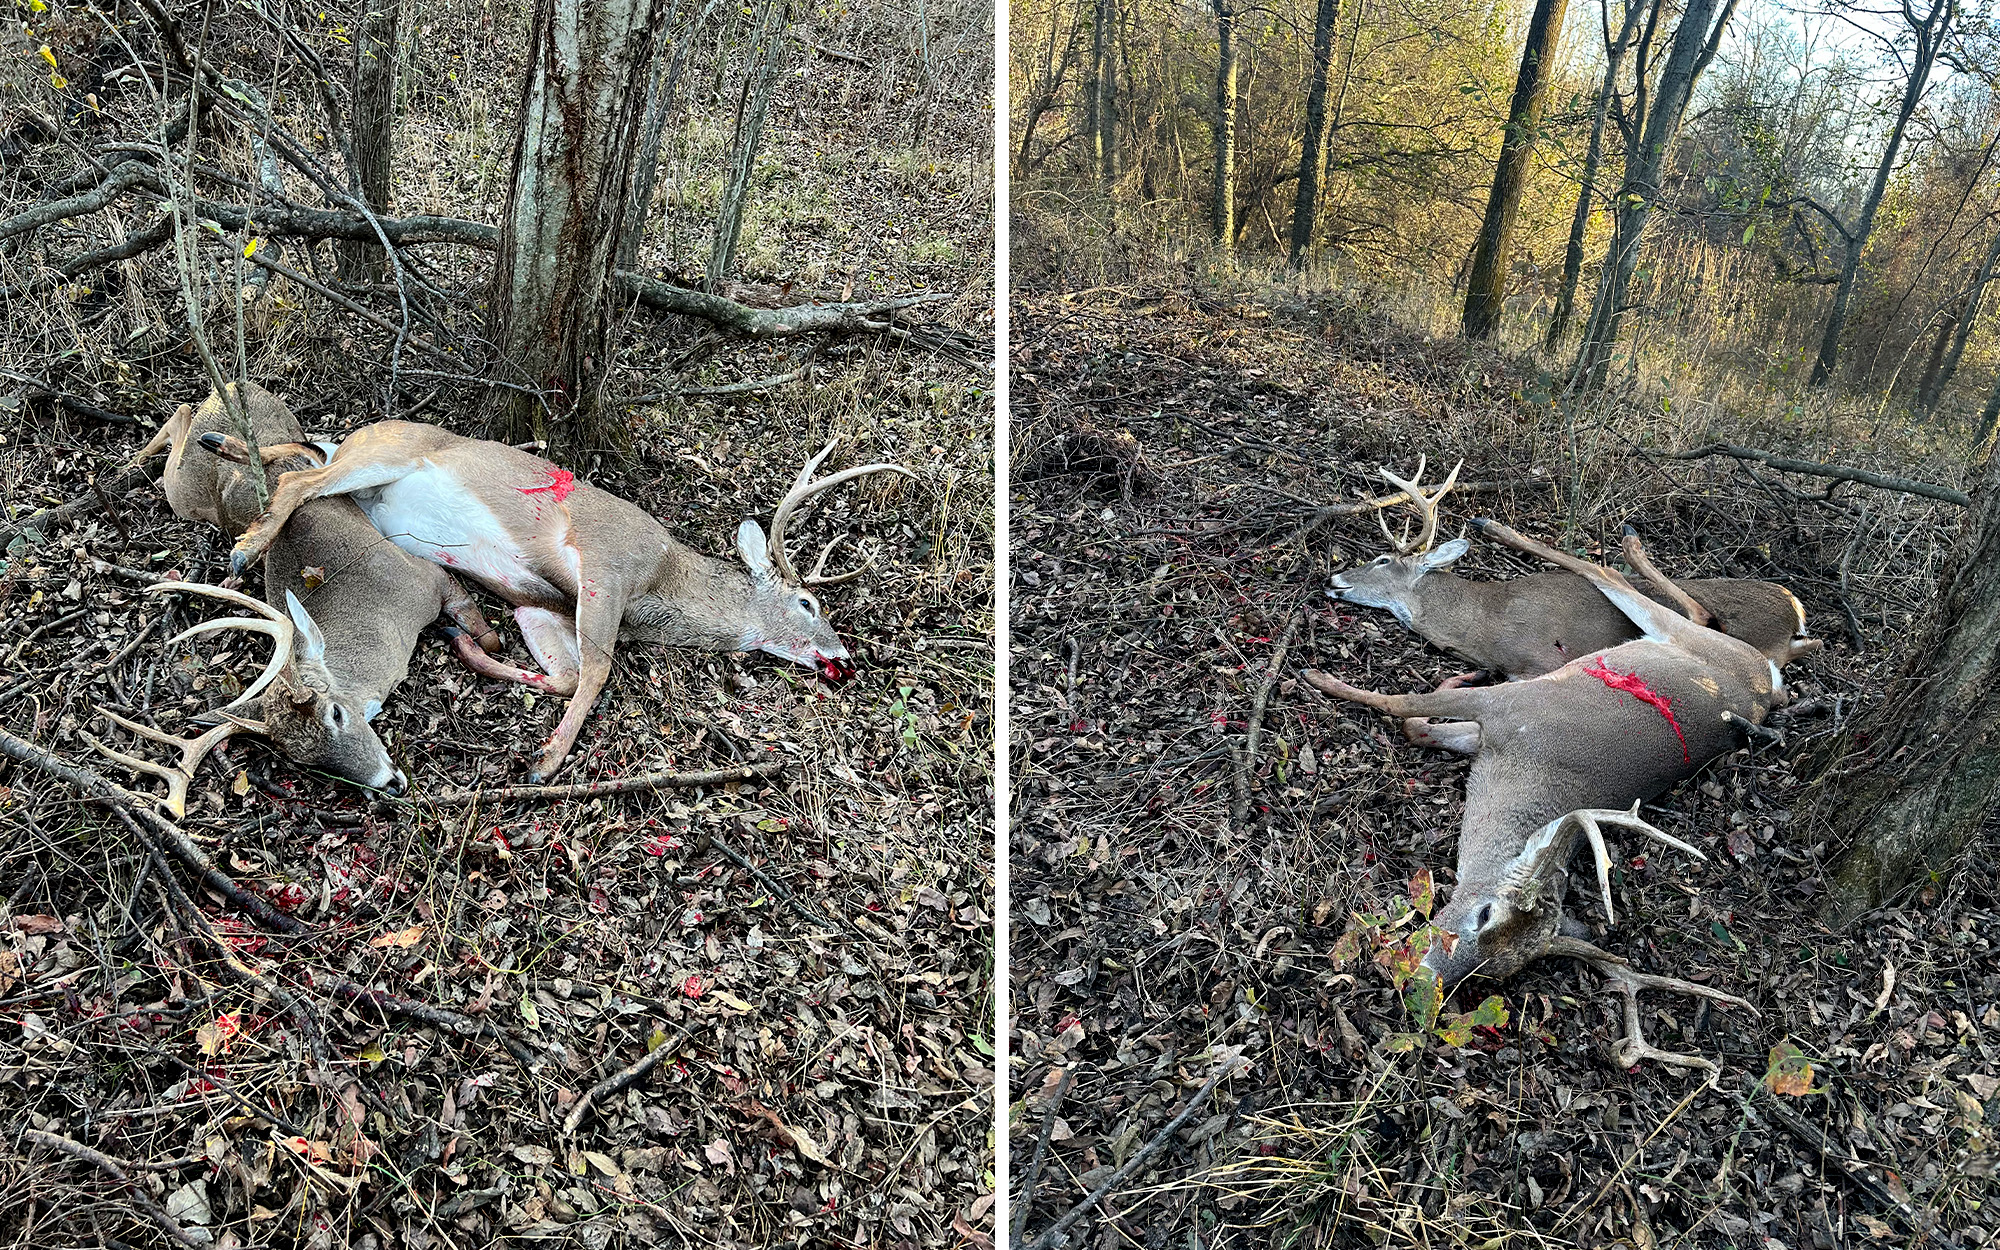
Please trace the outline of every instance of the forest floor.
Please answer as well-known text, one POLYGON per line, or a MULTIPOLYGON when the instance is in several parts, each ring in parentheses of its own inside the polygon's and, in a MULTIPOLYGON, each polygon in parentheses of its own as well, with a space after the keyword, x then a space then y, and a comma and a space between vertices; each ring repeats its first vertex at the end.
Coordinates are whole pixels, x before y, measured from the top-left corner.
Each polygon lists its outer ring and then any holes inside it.
MULTIPOLYGON (((305 923, 300 935, 261 932, 239 911, 181 879, 248 968, 301 1006, 298 1013, 209 960, 126 828, 46 772, 0 763, 0 1243, 424 1247, 502 1244, 990 1246, 993 1207, 992 502, 990 11, 949 6, 924 44, 899 13, 864 3, 803 27, 772 116, 744 238, 741 276, 771 303, 929 288, 955 297, 920 311, 952 351, 869 337, 830 342, 800 381, 712 395, 661 393, 789 373, 800 347, 740 344, 694 323, 636 312, 620 333, 632 452, 572 465, 580 477, 638 503, 699 551, 728 556, 740 517, 764 520, 803 463, 833 434, 845 439, 829 470, 875 458, 908 465, 917 481, 875 477, 827 496, 802 518, 801 552, 852 526, 882 558, 876 571, 825 596, 861 673, 838 687, 765 656, 708 656, 629 643, 559 782, 780 762, 768 779, 550 803, 435 803, 444 792, 517 783, 562 704, 470 676, 427 638, 378 724, 411 789, 394 805, 300 772, 253 738, 230 743, 199 773, 183 827, 239 885, 305 923), (658 1064, 563 1128, 587 1090, 648 1055, 658 1064), (135 1184, 29 1136, 64 1138, 120 1162, 135 1184), (812 46, 869 49, 851 65, 812 54, 812 46), (331 988, 341 979, 393 1000, 355 999, 331 988)), ((157 787, 91 754, 84 733, 151 755, 96 715, 104 705, 176 732, 262 666, 261 641, 160 642, 216 607, 142 593, 149 578, 221 579, 230 542, 141 486, 51 526, 35 510, 92 496, 174 408, 209 391, 159 256, 102 290, 67 288, 46 315, 10 317, 0 349, 0 727, 141 794, 157 787)), ((396 209, 493 219, 504 179, 519 33, 473 7, 426 22, 402 136, 396 209)), ((382 415, 388 334, 279 279, 248 321, 250 376, 289 401, 312 437, 339 437, 382 415)), ((648 269, 699 273, 728 108, 690 87, 691 119, 673 141, 648 269)), ((440 324, 476 336, 485 255, 423 250, 440 324)), ((475 380, 406 375, 394 415, 482 433, 475 380)), ((69 167, 50 149, 4 168, 1 218, 69 167)), ((19 270, 86 245, 88 219, 5 258, 19 270)), ((332 279, 324 246, 286 248, 286 262, 332 279)), ((519 662, 525 655, 502 604, 482 599, 519 662)), ((393 319, 394 292, 346 288, 393 319)))
MULTIPOLYGON (((1820 919, 1828 851, 1789 821, 1811 774, 1803 757, 1880 692, 1963 513, 1905 495, 1837 496, 1832 509, 1726 461, 1672 462, 1635 454, 1719 437, 1965 487, 1964 464, 1723 413, 1706 427, 1605 410, 1562 426, 1534 367, 1455 340, 1431 341, 1343 303, 1125 287, 1014 300, 1013 669, 1011 1140, 1017 1217, 1038 1141, 1047 1142, 1026 1225, 1031 1239, 1154 1139, 1223 1063, 1241 1065, 1072 1236, 1072 1246, 1580 1245, 1786 1247, 1996 1244, 1990 1181, 2000 1114, 2000 946, 1995 843, 1976 845, 1957 874, 1834 930, 1820 919), (1649 819, 1706 851, 1705 862, 1627 844, 1614 876, 1618 923, 1572 890, 1599 943, 1652 972, 1713 983, 1756 1004, 1755 1015, 1654 992, 1641 999, 1648 1040, 1717 1061, 1719 1078, 1650 1063, 1622 1072, 1607 1059, 1622 1011, 1587 968, 1548 958, 1499 988, 1512 1019, 1467 1044, 1387 1054, 1381 1039, 1411 1026, 1383 968, 1331 954, 1355 913, 1389 914, 1424 869, 1449 882, 1467 763, 1407 744, 1384 718, 1319 697, 1296 674, 1318 666, 1366 689, 1422 690, 1464 667, 1377 612, 1326 600, 1327 575, 1384 549, 1369 515, 1307 521, 1314 508, 1378 491, 1377 465, 1410 471, 1423 453, 1434 481, 1463 456, 1462 481, 1501 484, 1448 502, 1446 531, 1481 513, 1598 557, 1631 520, 1669 572, 1778 578, 1799 594, 1827 648, 1787 676, 1805 708, 1780 745, 1728 755, 1647 809, 1649 819), (1764 1081, 1779 1042, 1810 1059, 1812 1093, 1780 1097, 1764 1081), (1274 675, 1256 760, 1242 756, 1258 694, 1274 675)), ((1513 554, 1479 543, 1458 569, 1476 578, 1530 571, 1513 554)))

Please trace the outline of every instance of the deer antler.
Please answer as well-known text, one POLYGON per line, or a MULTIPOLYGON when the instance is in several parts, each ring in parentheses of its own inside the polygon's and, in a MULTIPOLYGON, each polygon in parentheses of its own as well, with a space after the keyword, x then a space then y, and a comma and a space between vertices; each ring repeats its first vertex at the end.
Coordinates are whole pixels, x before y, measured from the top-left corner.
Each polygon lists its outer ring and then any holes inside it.
POLYGON ((774 512, 767 537, 767 551, 776 570, 786 581, 803 586, 835 584, 858 576, 872 566, 873 561, 852 573, 833 578, 821 576, 824 565, 838 538, 824 550, 811 575, 801 578, 785 553, 785 531, 792 514, 808 499, 843 483, 865 475, 882 472, 893 472, 914 479, 916 475, 896 464, 878 463, 848 468, 816 482, 812 476, 823 461, 832 453, 839 441, 837 436, 807 462, 774 512))
POLYGON ((192 583, 168 581, 147 586, 145 593, 187 592, 217 598, 255 611, 265 619, 255 620, 239 617, 219 618, 198 623, 167 641, 168 646, 193 636, 231 629, 266 634, 275 640, 274 654, 259 677, 239 695, 220 710, 225 711, 238 707, 261 694, 292 661, 294 625, 284 613, 250 596, 223 587, 192 583))
POLYGON ((1539 885, 1566 865, 1577 836, 1582 835, 1592 845, 1597 877, 1609 922, 1616 924, 1609 879, 1610 859, 1601 828, 1602 824, 1626 828, 1705 860, 1705 855, 1695 847, 1660 830, 1638 816, 1638 803, 1630 809, 1578 809, 1551 820, 1529 837, 1522 850, 1507 867, 1501 890, 1512 893, 1524 909, 1533 910, 1541 892, 1539 885))
POLYGON ((161 778, 167 783, 167 794, 155 798, 156 805, 168 812, 177 820, 184 818, 187 792, 199 762, 219 743, 247 725, 234 719, 226 720, 193 739, 184 739, 125 718, 102 707, 96 707, 102 716, 138 736, 182 749, 178 766, 163 765, 117 751, 84 732, 80 735, 99 753, 135 771, 161 778))
POLYGON ((1463 464, 1462 460, 1458 462, 1443 483, 1428 498, 1420 485, 1428 457, 1420 457, 1419 465, 1411 481, 1405 481, 1384 468, 1377 470, 1383 479, 1404 492, 1422 520, 1421 528, 1413 542, 1406 522, 1403 538, 1399 540, 1390 529, 1380 510, 1376 511, 1376 518, 1386 538, 1398 556, 1408 556, 1429 550, 1435 539, 1439 525, 1438 504, 1453 487, 1463 464))

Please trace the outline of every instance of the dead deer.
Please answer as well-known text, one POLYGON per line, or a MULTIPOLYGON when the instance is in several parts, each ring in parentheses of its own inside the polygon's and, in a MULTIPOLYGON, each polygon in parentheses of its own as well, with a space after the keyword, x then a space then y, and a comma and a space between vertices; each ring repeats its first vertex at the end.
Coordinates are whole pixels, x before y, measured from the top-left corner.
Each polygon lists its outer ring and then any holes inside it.
MULTIPOLYGON (((1422 520, 1416 535, 1395 536, 1378 510, 1377 517, 1392 551, 1333 577, 1327 594, 1332 599, 1389 610, 1410 631, 1496 675, 1519 679, 1550 672, 1575 658, 1638 637, 1631 621, 1582 577, 1563 571, 1538 572, 1501 582, 1470 581, 1447 571, 1470 547, 1464 537, 1433 547, 1439 524, 1438 504, 1454 485, 1458 469, 1427 496, 1421 486, 1422 462, 1413 481, 1405 481, 1383 468, 1380 476, 1403 492, 1422 520)), ((1629 580, 1639 591, 1702 624, 1745 640, 1781 667, 1820 650, 1823 640, 1805 638, 1804 607, 1783 585, 1749 579, 1697 579, 1671 583, 1652 566, 1636 533, 1627 526, 1623 554, 1639 576, 1629 580)))
MULTIPOLYGON (((288 760, 363 785, 399 794, 406 784, 372 725, 390 692, 402 681, 422 630, 445 615, 454 623, 445 628, 457 657, 475 673, 565 694, 562 684, 489 657, 502 643, 461 583, 435 565, 416 559, 384 539, 352 501, 340 498, 314 501, 298 510, 265 555, 265 606, 243 596, 224 596, 297 633, 286 632, 285 661, 274 670, 275 690, 231 719, 236 727, 265 735, 288 760)), ((249 452, 215 394, 196 411, 184 404, 152 444, 172 443, 173 451, 163 478, 168 499, 178 515, 212 520, 231 534, 239 534, 257 514, 254 488, 248 480, 249 452)), ((268 474, 323 465, 333 444, 303 444, 297 421, 283 402, 261 387, 246 383, 240 391, 268 474)), ((139 734, 203 753, 228 733, 187 742, 164 737, 107 712, 103 714, 139 734)), ((192 765, 185 758, 179 773, 191 779, 192 765)), ((270 633, 272 624, 245 623, 270 633)))
MULTIPOLYGON (((1432 744, 1473 756, 1459 845, 1456 888, 1433 922, 1445 934, 1424 959, 1447 985, 1471 974, 1502 980, 1543 954, 1566 954, 1591 963, 1631 1000, 1641 988, 1672 988, 1748 1007, 1741 999, 1693 983, 1638 975, 1616 957, 1559 933, 1569 854, 1580 834, 1591 841, 1609 911, 1608 855, 1597 826, 1612 821, 1700 855, 1636 818, 1636 802, 1660 794, 1741 743, 1742 733, 1787 699, 1778 665, 1746 641, 1694 623, 1635 590, 1625 577, 1536 543, 1493 521, 1472 522, 1482 535, 1576 573, 1627 618, 1640 637, 1585 654, 1540 677, 1499 685, 1397 695, 1360 690, 1323 673, 1306 672, 1306 681, 1325 693, 1403 718, 1445 718, 1427 726, 1432 744)), ((1707 1067, 1707 1060, 1654 1050, 1639 1033, 1635 1005, 1626 1012, 1629 1034, 1616 1052, 1623 1065, 1645 1055, 1684 1066, 1707 1067)))
POLYGON ((847 649, 827 621, 812 587, 847 580, 870 567, 837 577, 822 576, 834 544, 829 544, 809 574, 801 575, 784 554, 785 528, 798 506, 818 493, 865 474, 909 471, 892 464, 863 464, 815 481, 812 475, 838 442, 831 442, 805 466, 774 512, 768 537, 753 519, 743 519, 735 536, 741 567, 702 555, 681 543, 643 510, 526 451, 417 423, 383 422, 354 433, 324 467, 283 474, 266 513, 244 532, 232 554, 232 568, 239 571, 264 551, 298 508, 312 500, 345 494, 355 500, 377 529, 406 551, 472 578, 512 605, 529 649, 548 673, 575 693, 533 767, 530 780, 544 780, 564 761, 610 672, 612 656, 620 638, 715 651, 761 650, 817 669, 829 679, 842 680, 855 672, 847 649))
MULTIPOLYGON (((183 403, 128 464, 135 467, 163 449, 169 454, 162 478, 162 491, 173 513, 185 519, 202 520, 218 525, 233 539, 259 514, 256 486, 244 456, 237 462, 222 460, 196 449, 203 435, 237 436, 240 432, 220 393, 213 392, 199 407, 183 403)), ((332 443, 307 443, 294 413, 274 395, 253 382, 230 383, 249 421, 267 467, 298 460, 304 463, 324 463, 334 451, 332 443)))

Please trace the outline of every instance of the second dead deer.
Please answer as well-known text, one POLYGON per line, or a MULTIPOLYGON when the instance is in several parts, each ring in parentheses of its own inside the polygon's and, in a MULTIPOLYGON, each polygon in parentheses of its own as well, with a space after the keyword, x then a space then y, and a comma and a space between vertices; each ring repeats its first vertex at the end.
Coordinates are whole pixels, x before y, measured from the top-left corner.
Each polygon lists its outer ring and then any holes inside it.
MULTIPOLYGON (((1327 594, 1336 600, 1389 610, 1410 631, 1494 674, 1520 679, 1553 671, 1576 657, 1638 637, 1634 624, 1583 577, 1568 571, 1543 571, 1500 582, 1467 580, 1448 571, 1469 549, 1463 537, 1433 547, 1439 524, 1438 504, 1453 486, 1458 469, 1426 496, 1420 464, 1415 481, 1406 481, 1383 469, 1380 476, 1403 491, 1422 521, 1415 536, 1397 537, 1376 513, 1392 551, 1334 576, 1327 594)), ((1673 583, 1654 569, 1635 533, 1627 528, 1623 554, 1639 575, 1628 580, 1640 593, 1676 608, 1695 621, 1746 641, 1781 667, 1821 649, 1822 640, 1805 638, 1804 607, 1783 585, 1748 579, 1693 579, 1673 583)))
MULTIPOLYGON (((1473 756, 1460 835, 1456 888, 1433 922, 1445 935, 1424 959, 1446 984, 1472 974, 1503 980, 1543 954, 1567 954, 1590 962, 1631 999, 1640 988, 1671 988, 1745 1006, 1741 999, 1691 983, 1641 976, 1616 957, 1559 933, 1569 854, 1580 836, 1589 839, 1598 862, 1598 880, 1609 908, 1608 858, 1598 827, 1614 821, 1697 854, 1628 813, 1638 801, 1658 795, 1742 742, 1741 723, 1758 724, 1787 697, 1777 665, 1749 643, 1695 623, 1637 592, 1623 576, 1560 553, 1489 520, 1473 523, 1487 537, 1574 572, 1626 617, 1640 637, 1577 658, 1552 672, 1525 681, 1403 695, 1362 691, 1324 673, 1306 672, 1305 680, 1326 694, 1405 718, 1443 718, 1426 726, 1431 743, 1473 756)), ((1639 1036, 1635 1006, 1627 1012, 1629 1034, 1618 1051, 1622 1063, 1646 1055, 1685 1066, 1707 1066, 1706 1060, 1654 1050, 1639 1036)))
POLYGON ((808 574, 801 574, 784 554, 785 526, 800 504, 820 492, 867 473, 913 474, 894 464, 859 465, 815 482, 812 475, 836 445, 832 442, 808 462, 774 512, 769 536, 752 519, 743 519, 735 536, 741 567, 702 555, 680 542, 643 510, 523 450, 417 423, 384 421, 355 433, 326 466, 283 475, 272 497, 270 511, 244 533, 231 558, 238 571, 263 552, 297 509, 316 498, 353 497, 377 528, 406 551, 468 576, 510 603, 536 661, 575 693, 531 771, 531 781, 546 778, 565 760, 610 672, 612 655, 621 637, 712 651, 763 650, 841 680, 854 672, 847 648, 828 623, 813 588, 858 575, 822 576, 831 543, 808 574))

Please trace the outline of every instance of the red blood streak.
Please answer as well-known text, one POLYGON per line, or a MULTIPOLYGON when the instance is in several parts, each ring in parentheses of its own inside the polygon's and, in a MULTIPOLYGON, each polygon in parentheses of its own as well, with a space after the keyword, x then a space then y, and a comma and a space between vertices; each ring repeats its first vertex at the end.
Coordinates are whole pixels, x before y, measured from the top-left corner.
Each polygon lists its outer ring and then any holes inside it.
POLYGON ((548 480, 544 485, 530 488, 515 488, 524 494, 548 493, 552 495, 555 501, 562 502, 575 488, 574 476, 570 471, 559 468, 550 468, 548 480))
POLYGON ((1609 669, 1600 655, 1582 671, 1598 679, 1611 688, 1628 694, 1656 708, 1674 731, 1682 746, 1684 762, 1691 762, 1684 735, 1670 706, 1670 700, 1654 692, 1637 673, 1621 674, 1609 669))
POLYGON ((856 666, 850 662, 836 657, 820 656, 818 666, 822 675, 831 681, 840 682, 852 678, 856 672, 856 666))

